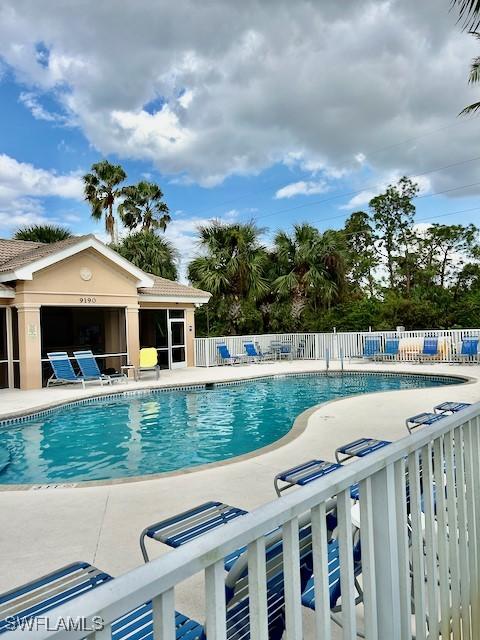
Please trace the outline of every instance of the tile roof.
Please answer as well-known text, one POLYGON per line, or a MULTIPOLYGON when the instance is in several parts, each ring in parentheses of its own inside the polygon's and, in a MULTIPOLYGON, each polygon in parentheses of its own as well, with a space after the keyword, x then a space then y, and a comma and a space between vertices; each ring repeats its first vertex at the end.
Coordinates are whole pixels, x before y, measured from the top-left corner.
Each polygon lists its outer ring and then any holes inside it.
POLYGON ((25 252, 30 251, 40 246, 40 243, 25 241, 9 239, 0 239, 0 265, 5 262, 25 252))
POLYGON ((138 292, 142 296, 157 296, 186 297, 197 298, 202 297, 208 299, 211 294, 205 291, 186 285, 151 274, 147 274, 154 280, 154 286, 147 288, 139 288, 138 292))
POLYGON ((76 236, 54 243, 38 243, 26 241, 10 240, 0 239, 0 273, 12 271, 20 267, 27 265, 40 259, 58 252, 69 246, 74 245, 84 240, 90 236, 86 235, 84 236, 76 236))
MULTIPOLYGON (((0 239, 0 273, 7 273, 58 252, 69 246, 74 245, 92 236, 77 236, 58 242, 49 244, 7 239, 0 239)), ((139 288, 139 294, 145 296, 196 298, 209 298, 210 294, 202 290, 154 275, 148 274, 154 280, 154 286, 147 288, 139 288)))

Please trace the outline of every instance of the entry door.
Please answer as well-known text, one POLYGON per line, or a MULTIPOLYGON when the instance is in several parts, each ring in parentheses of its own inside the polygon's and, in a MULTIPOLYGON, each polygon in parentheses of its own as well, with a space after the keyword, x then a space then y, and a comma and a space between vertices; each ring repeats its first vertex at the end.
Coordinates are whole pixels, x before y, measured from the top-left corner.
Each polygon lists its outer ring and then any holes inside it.
POLYGON ((186 367, 186 348, 185 337, 186 333, 185 328, 185 319, 170 319, 169 322, 170 326, 171 362, 171 369, 186 367))

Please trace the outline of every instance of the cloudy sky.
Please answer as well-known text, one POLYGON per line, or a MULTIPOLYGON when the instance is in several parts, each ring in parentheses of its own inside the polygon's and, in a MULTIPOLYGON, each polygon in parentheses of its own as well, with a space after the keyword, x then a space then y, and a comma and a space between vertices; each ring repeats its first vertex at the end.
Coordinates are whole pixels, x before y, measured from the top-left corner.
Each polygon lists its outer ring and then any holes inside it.
POLYGON ((67 225, 75 232, 96 232, 102 237, 102 226, 94 224, 82 199, 81 175, 103 156, 124 165, 131 183, 145 177, 161 184, 174 219, 167 233, 186 257, 192 254, 195 226, 213 217, 231 220, 255 220, 272 232, 295 222, 310 221, 322 228, 338 228, 353 209, 363 208, 377 191, 402 174, 417 176, 423 190, 417 202, 418 221, 480 222, 480 117, 458 118, 457 114, 468 103, 480 99, 480 87, 467 86, 469 61, 479 52, 478 43, 456 24, 457 15, 449 10, 451 0, 294 0, 208 0, 200 3, 193 0, 74 0, 1 0, 0 11, 0 237, 8 237, 19 225, 48 221, 67 225))

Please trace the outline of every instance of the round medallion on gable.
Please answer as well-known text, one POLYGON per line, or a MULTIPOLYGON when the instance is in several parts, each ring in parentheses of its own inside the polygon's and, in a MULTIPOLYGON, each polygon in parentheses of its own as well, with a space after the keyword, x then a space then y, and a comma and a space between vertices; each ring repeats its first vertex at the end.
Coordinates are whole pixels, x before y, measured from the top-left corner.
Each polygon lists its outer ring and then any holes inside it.
POLYGON ((84 267, 80 269, 80 277, 85 281, 90 281, 92 277, 92 273, 89 268, 85 267, 84 267))

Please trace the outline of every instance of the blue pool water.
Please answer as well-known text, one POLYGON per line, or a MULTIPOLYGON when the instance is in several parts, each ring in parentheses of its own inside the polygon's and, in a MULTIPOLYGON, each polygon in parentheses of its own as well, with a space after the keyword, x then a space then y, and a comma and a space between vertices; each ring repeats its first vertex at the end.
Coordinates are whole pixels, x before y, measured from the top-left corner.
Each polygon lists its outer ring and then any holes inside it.
MULTIPOLYGON (((304 410, 316 404, 339 397, 376 391, 430 387, 455 383, 459 380, 405 375, 380 375, 347 374, 326 376, 322 375, 294 376, 260 379, 229 386, 217 386, 211 389, 174 390, 137 396, 119 396, 113 399, 101 399, 85 404, 61 408, 41 417, 33 417, 23 422, 0 427, 0 449, 7 448, 10 454, 10 462, 0 473, 0 483, 11 484, 65 482, 120 478, 171 471, 227 459, 250 452, 275 442, 290 430, 296 417, 304 410)), ((431 404, 425 396, 425 410, 431 404)))

